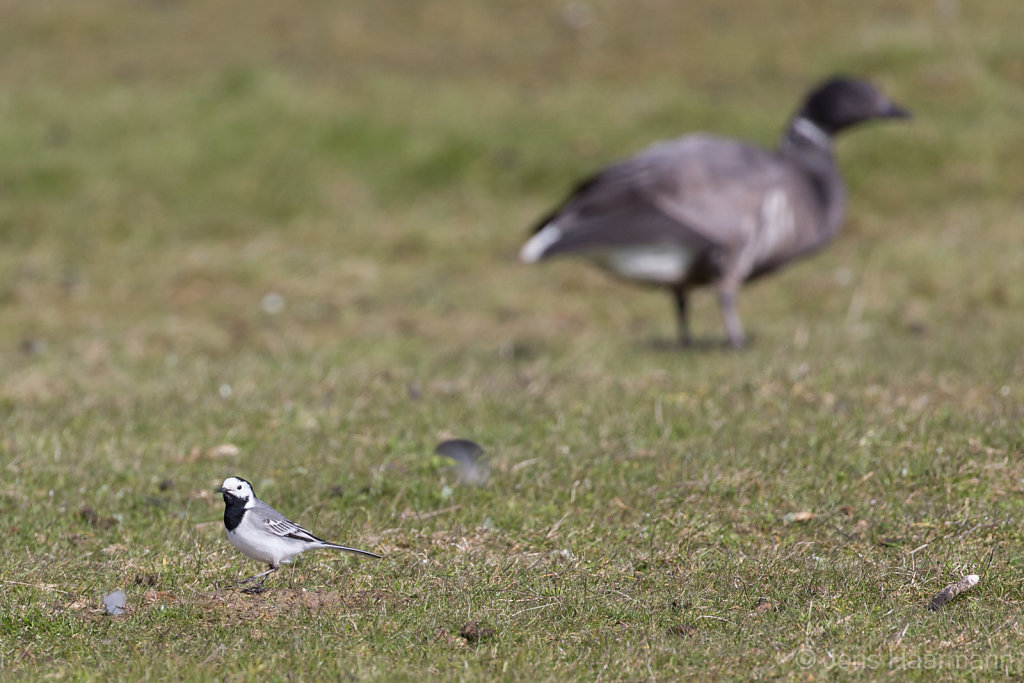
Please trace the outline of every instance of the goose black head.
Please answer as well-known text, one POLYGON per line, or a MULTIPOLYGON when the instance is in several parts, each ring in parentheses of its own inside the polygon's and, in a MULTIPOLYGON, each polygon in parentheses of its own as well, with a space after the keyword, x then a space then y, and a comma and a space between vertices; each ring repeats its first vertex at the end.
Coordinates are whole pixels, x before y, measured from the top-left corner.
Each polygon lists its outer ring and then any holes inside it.
POLYGON ((910 111, 894 103, 878 88, 868 81, 844 76, 835 76, 816 86, 807 96, 796 117, 809 120, 823 131, 831 135, 862 122, 874 119, 897 118, 910 118, 910 111))

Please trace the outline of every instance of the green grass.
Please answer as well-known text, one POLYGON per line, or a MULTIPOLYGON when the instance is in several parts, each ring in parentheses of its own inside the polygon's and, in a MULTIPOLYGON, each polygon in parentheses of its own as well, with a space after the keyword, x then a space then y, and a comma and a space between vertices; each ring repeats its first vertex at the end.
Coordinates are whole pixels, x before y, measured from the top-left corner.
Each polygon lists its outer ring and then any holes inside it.
MULTIPOLYGON (((1021 3, 833 3, 763 4, 493 2, 247 3, 126 2, 4 2, 0 39, 0 373, 0 670, 5 678, 338 678, 495 680, 910 677, 981 678, 1024 675, 1022 523, 1024 516, 1024 255, 1021 3), (674 328, 666 295, 625 287, 572 260, 530 269, 514 258, 529 225, 584 173, 658 139, 701 128, 771 144, 806 86, 834 70, 869 75, 918 115, 912 123, 868 126, 838 143, 852 199, 845 231, 828 251, 742 292, 739 309, 755 343, 745 352, 653 350, 674 328), (267 595, 243 596, 231 584, 243 563, 224 538, 215 488, 227 474, 246 476, 266 500, 326 537, 384 553, 381 563, 311 552, 277 574, 267 595), (465 487, 431 452, 440 438, 469 437, 486 446, 493 471, 485 487, 465 487), (936 590, 970 572, 982 583, 936 614, 923 608, 936 590), (105 616, 100 596, 121 587, 130 599, 126 616, 105 616), (472 620, 494 631, 473 645, 458 634, 472 620), (286 302, 276 315, 260 307, 268 293, 286 302)), ((706 339, 723 336, 713 296, 696 297, 693 328, 706 339)))

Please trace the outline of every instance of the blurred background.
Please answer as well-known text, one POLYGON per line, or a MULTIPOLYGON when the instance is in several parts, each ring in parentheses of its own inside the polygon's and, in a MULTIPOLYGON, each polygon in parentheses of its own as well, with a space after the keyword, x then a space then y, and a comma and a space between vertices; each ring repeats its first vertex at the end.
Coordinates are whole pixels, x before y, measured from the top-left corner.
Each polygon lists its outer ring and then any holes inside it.
MULTIPOLYGON (((702 129, 772 145, 807 87, 837 72, 868 76, 919 115, 912 124, 864 129, 839 141, 838 153, 852 192, 848 222, 838 244, 816 262, 752 290, 766 299, 743 297, 741 313, 767 346, 826 311, 834 328, 847 310, 858 321, 937 328, 980 323, 978 306, 996 316, 1019 309, 1024 142, 1018 127, 1024 105, 1024 51, 1017 36, 1024 14, 1019 2, 878 2, 716 3, 560 1, 303 3, 104 0, 100 2, 4 2, 0 41, 0 343, 3 394, 30 397, 47 392, 23 375, 27 351, 96 364, 163 353, 234 354, 243 346, 272 352, 368 341, 367 352, 409 354, 408 337, 435 345, 561 344, 567 329, 587 339, 671 337, 671 312, 663 296, 622 289, 581 265, 521 268, 514 255, 531 223, 585 173, 656 140, 702 129)), ((697 334, 719 330, 715 307, 698 305, 697 334)))

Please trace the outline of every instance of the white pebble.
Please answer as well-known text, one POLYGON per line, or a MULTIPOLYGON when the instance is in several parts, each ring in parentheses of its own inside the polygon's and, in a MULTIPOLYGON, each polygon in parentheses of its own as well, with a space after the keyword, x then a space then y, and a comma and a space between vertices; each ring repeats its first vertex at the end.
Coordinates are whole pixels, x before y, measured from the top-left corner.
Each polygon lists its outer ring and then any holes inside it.
POLYGON ((261 301, 261 307, 264 313, 268 315, 276 315, 282 312, 285 307, 285 299, 279 294, 275 292, 270 292, 263 297, 261 301))

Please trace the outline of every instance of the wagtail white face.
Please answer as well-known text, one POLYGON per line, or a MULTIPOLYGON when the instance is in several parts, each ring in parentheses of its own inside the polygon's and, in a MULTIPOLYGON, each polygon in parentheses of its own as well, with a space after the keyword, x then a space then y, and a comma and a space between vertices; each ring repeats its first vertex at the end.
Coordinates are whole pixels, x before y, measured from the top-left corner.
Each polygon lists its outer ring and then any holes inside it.
POLYGON ((239 477, 231 476, 215 491, 223 494, 225 505, 224 521, 228 540, 248 558, 268 565, 269 569, 239 582, 244 583, 259 579, 258 583, 244 592, 261 593, 267 576, 279 569, 280 564, 290 562, 292 558, 308 549, 319 548, 334 549, 380 559, 381 555, 324 541, 288 519, 274 508, 256 497, 250 483, 239 477))

